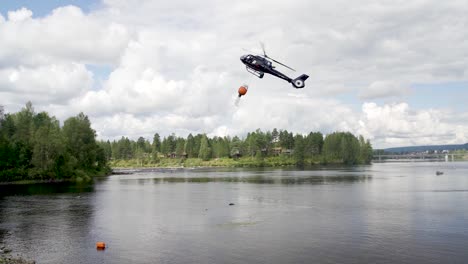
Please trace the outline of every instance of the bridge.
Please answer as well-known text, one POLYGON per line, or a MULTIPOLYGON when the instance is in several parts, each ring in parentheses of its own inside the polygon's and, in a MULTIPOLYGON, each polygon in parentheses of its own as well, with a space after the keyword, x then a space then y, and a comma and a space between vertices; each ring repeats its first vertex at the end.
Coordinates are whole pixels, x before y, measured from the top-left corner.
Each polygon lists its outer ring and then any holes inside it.
POLYGON ((466 155, 462 154, 442 153, 435 153, 431 154, 425 153, 413 153, 409 154, 373 154, 373 162, 395 161, 393 162, 402 161, 444 161, 448 162, 462 159, 466 155))

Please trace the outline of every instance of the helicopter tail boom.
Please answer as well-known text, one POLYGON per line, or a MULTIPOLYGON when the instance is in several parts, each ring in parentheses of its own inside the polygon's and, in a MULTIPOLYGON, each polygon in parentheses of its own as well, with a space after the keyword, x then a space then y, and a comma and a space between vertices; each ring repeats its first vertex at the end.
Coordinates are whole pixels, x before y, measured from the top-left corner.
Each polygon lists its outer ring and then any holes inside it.
POLYGON ((297 89, 302 88, 305 86, 305 82, 309 77, 308 75, 304 74, 302 74, 302 75, 291 81, 292 85, 297 89))

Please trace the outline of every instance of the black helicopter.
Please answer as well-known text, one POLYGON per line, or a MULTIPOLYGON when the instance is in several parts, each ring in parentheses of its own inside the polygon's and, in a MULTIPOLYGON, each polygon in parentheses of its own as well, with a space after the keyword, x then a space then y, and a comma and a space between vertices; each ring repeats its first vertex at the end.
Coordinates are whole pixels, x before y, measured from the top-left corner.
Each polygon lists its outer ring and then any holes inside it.
POLYGON ((241 56, 240 59, 246 66, 247 71, 259 78, 263 78, 264 74, 268 73, 277 77, 285 80, 292 84, 297 89, 305 87, 305 81, 310 76, 304 74, 294 79, 290 78, 284 74, 274 69, 276 67, 272 65, 272 61, 277 63, 285 67, 294 71, 296 71, 288 66, 280 62, 275 60, 267 55, 264 48, 263 43, 262 45, 263 55, 255 55, 249 54, 241 56))

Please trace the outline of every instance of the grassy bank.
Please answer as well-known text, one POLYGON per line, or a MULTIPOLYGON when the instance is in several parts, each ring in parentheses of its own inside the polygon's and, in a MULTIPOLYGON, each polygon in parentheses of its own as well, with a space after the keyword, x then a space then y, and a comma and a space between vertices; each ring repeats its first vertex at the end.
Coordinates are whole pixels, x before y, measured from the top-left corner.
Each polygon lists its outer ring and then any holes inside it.
MULTIPOLYGON (((155 167, 165 168, 184 167, 271 167, 294 166, 298 164, 293 157, 287 156, 278 156, 276 157, 268 157, 261 159, 253 157, 244 157, 236 159, 228 158, 218 158, 205 161, 198 158, 179 159, 165 158, 161 159, 157 162, 153 162, 149 160, 136 159, 124 160, 115 160, 108 163, 113 168, 155 167)), ((307 159, 304 164, 309 165, 322 164, 321 160, 319 158, 315 159, 307 159)))

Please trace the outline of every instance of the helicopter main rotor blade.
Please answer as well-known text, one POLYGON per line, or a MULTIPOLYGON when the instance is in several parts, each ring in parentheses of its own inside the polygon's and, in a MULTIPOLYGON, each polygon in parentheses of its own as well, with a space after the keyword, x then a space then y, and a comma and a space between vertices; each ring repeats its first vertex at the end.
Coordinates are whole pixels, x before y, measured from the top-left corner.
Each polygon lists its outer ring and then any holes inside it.
POLYGON ((264 55, 260 54, 257 52, 252 51, 244 48, 242 48, 243 50, 249 52, 249 53, 254 55, 263 56, 264 58, 264 55))
POLYGON ((265 50, 265 46, 263 42, 260 42, 261 47, 263 52, 263 56, 266 57, 267 57, 265 50))
POLYGON ((262 42, 260 42, 261 47, 263 51, 263 55, 264 57, 269 59, 289 69, 293 71, 295 71, 294 69, 274 59, 268 56, 265 51, 265 44, 262 42))
POLYGON ((293 71, 297 71, 296 70, 278 61, 270 57, 266 56, 267 58, 285 67, 293 71))

